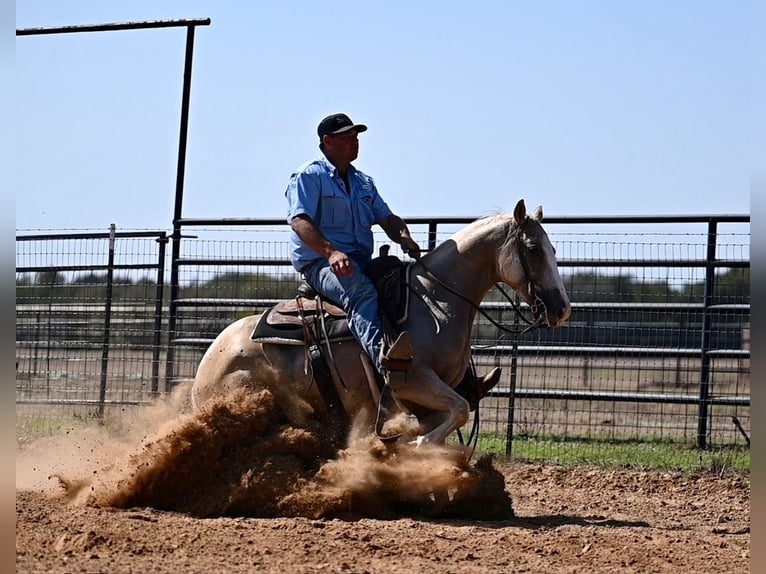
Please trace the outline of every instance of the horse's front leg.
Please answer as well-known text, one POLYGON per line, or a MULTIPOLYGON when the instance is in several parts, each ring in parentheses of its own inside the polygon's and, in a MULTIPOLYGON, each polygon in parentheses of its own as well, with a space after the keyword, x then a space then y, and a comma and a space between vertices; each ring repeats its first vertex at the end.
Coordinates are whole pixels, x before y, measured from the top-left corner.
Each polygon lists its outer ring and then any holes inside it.
POLYGON ((432 417, 438 421, 435 426, 417 438, 416 444, 430 443, 443 444, 450 434, 467 423, 470 410, 469 403, 446 384, 430 369, 419 369, 413 366, 407 374, 403 381, 393 387, 393 393, 398 400, 405 404, 411 404, 430 411, 444 415, 440 417, 432 417))

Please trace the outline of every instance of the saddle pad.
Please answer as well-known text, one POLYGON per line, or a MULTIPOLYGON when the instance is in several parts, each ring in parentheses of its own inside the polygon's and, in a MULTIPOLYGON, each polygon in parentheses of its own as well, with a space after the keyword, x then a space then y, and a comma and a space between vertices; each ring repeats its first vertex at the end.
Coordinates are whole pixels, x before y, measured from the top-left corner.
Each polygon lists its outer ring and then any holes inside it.
MULTIPOLYGON (((252 341, 290 345, 304 345, 305 340, 303 327, 300 319, 296 317, 297 323, 287 322, 272 322, 269 317, 276 311, 274 306, 263 314, 253 330, 251 337, 252 341)), ((353 339, 344 313, 342 317, 327 315, 324 320, 327 330, 327 335, 330 341, 340 341, 353 339)), ((320 339, 324 342, 324 335, 317 333, 320 339)))

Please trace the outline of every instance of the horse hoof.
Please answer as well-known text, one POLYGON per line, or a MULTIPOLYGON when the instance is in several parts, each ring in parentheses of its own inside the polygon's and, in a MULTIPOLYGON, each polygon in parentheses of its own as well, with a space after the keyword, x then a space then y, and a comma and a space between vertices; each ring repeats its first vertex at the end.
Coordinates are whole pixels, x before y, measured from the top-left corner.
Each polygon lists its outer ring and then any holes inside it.
POLYGON ((495 367, 487 374, 481 379, 480 386, 480 398, 483 398, 498 382, 500 378, 501 372, 501 368, 495 367))
POLYGON ((396 434, 383 436, 378 434, 377 437, 381 442, 385 444, 397 441, 402 435, 402 433, 398 433, 396 434))
POLYGON ((417 448, 429 442, 427 438, 425 436, 421 435, 422 436, 418 436, 415 440, 409 442, 408 444, 417 448))

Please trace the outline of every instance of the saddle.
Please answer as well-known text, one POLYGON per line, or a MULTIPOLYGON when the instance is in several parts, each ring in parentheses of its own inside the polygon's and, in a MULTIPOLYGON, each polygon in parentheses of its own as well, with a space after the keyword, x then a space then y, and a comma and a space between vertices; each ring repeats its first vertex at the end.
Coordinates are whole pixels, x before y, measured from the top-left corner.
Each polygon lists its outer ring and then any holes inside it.
MULTIPOLYGON (((295 298, 281 301, 267 310, 253 330, 251 337, 254 341, 290 345, 302 345, 313 342, 306 340, 307 328, 317 335, 321 335, 322 340, 331 342, 352 339, 353 337, 348 327, 346 312, 336 303, 322 298, 304 281, 299 285, 295 298)), ((378 290, 380 307, 387 333, 394 338, 397 327, 405 321, 408 313, 409 293, 407 278, 409 267, 396 256, 382 255, 372 260, 367 272, 378 290)))

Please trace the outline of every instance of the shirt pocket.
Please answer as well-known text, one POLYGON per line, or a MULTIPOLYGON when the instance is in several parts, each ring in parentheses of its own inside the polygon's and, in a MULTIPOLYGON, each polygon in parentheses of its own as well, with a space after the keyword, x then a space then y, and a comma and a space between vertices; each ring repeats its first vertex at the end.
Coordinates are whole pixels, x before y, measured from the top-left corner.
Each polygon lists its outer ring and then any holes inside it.
POLYGON ((351 225, 352 216, 348 200, 337 195, 324 195, 320 201, 321 210, 320 227, 331 229, 338 229, 351 225))
POLYGON ((362 190, 355 202, 355 208, 358 215, 358 220, 361 226, 366 229, 370 228, 375 224, 374 203, 374 194, 370 191, 362 190))

